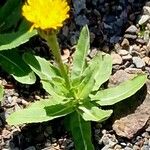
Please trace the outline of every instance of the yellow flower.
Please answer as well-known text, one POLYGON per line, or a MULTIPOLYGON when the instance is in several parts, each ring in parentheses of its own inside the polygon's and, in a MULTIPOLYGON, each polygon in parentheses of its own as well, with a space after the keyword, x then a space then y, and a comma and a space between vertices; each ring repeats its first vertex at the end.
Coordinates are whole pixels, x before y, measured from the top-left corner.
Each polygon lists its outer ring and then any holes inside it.
POLYGON ((23 11, 22 13, 25 18, 32 23, 33 23, 32 29, 35 28, 39 28, 43 30, 52 29, 56 29, 63 26, 63 22, 69 17, 68 12, 70 9, 70 8, 67 3, 66 0, 27 0, 27 1, 23 7, 22 10, 23 11))

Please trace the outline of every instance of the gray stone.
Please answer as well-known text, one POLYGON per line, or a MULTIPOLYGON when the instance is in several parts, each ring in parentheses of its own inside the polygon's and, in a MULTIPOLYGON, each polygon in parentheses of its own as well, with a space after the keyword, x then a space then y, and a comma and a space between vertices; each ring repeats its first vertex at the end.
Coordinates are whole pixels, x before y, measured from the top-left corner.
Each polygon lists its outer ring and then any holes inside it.
POLYGON ((127 34, 124 35, 125 38, 135 40, 137 37, 137 35, 127 34))
POLYGON ((130 74, 142 74, 144 72, 140 69, 134 68, 129 67, 131 68, 126 68, 125 71, 126 72, 130 74))
POLYGON ((144 146, 140 149, 143 150, 150 150, 150 147, 147 145, 142 145, 144 146))
POLYGON ((137 38, 136 41, 137 42, 140 44, 142 44, 142 45, 146 43, 142 38, 137 38))
POLYGON ((129 53, 128 55, 122 56, 122 59, 126 61, 129 60, 133 59, 132 58, 132 57, 129 53))
POLYGON ((150 7, 148 6, 144 6, 143 9, 144 12, 142 13, 145 15, 150 15, 150 7))
POLYGON ((138 32, 138 28, 134 25, 132 25, 128 28, 127 29, 125 32, 127 33, 136 34, 138 32))
POLYGON ((124 150, 133 150, 133 149, 127 146, 127 147, 124 148, 124 150))
MULTIPOLYGON (((145 131, 150 132, 150 126, 145 129, 147 130, 145 131)), ((149 142, 149 144, 150 144, 150 143, 149 142)))
POLYGON ((142 15, 138 23, 140 25, 142 25, 146 23, 150 18, 150 16, 148 15, 142 15))
POLYGON ((105 145, 101 150, 110 150, 110 149, 109 145, 105 145))
POLYGON ((73 5, 75 12, 75 14, 79 14, 81 10, 82 10, 86 8, 86 1, 84 0, 75 0, 74 2, 73 0, 73 5))
POLYGON ((134 57, 132 58, 133 62, 137 68, 141 68, 145 67, 145 62, 139 57, 134 57))
POLYGON ((143 36, 144 41, 148 43, 148 42, 150 38, 150 28, 148 31, 147 29, 144 33, 144 38, 143 36))
POLYGON ((126 50, 122 49, 118 51, 118 53, 120 56, 124 56, 129 54, 130 53, 126 50))
POLYGON ((76 17, 75 20, 76 24, 80 26, 85 26, 83 25, 89 24, 89 21, 85 15, 80 15, 76 17))
POLYGON ((122 37, 118 36, 115 35, 110 38, 110 43, 113 44, 118 42, 121 38, 122 37))

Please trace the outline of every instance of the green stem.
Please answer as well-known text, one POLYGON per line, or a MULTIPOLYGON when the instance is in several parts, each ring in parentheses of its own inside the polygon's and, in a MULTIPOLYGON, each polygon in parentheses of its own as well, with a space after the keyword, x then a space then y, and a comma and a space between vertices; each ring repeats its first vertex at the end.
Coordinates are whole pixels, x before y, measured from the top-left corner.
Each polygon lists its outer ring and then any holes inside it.
POLYGON ((55 58, 56 62, 58 65, 58 66, 60 69, 62 77, 64 77, 64 80, 65 78, 67 88, 70 89, 71 85, 70 87, 70 82, 67 71, 62 61, 61 56, 59 45, 57 40, 56 33, 53 33, 47 36, 46 37, 47 43, 48 41, 48 46, 50 47, 55 58))

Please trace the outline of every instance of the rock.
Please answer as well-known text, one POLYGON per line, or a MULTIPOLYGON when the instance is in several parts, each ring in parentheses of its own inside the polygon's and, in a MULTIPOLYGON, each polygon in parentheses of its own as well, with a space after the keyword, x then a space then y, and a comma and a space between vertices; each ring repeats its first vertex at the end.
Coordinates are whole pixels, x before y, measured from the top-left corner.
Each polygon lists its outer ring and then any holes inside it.
POLYGON ((150 18, 150 16, 148 15, 142 15, 142 16, 138 22, 139 25, 142 25, 146 23, 150 18))
POLYGON ((76 17, 75 20, 76 24, 80 26, 85 26, 83 25, 89 24, 89 21, 85 15, 80 15, 76 17))
POLYGON ((127 34, 125 34, 124 37, 128 39, 135 40, 137 37, 137 35, 127 34))
POLYGON ((64 26, 62 30, 62 34, 67 37, 68 36, 69 30, 68 26, 64 26))
POLYGON ((150 39, 147 45, 148 54, 150 52, 150 39))
POLYGON ((99 51, 95 48, 91 50, 89 54, 89 57, 92 58, 95 56, 96 56, 96 55, 98 52, 99 51))
POLYGON ((148 65, 150 65, 150 58, 146 56, 146 57, 143 58, 143 61, 148 65))
POLYGON ((126 50, 122 49, 118 51, 118 54, 121 56, 125 56, 129 54, 130 53, 126 50))
POLYGON ((150 150, 150 147, 147 145, 142 145, 144 146, 140 149, 143 150, 150 150))
POLYGON ((113 65, 117 65, 118 63, 118 65, 122 64, 122 59, 120 55, 115 53, 113 53, 111 54, 112 60, 113 65))
POLYGON ((128 55, 122 56, 122 59, 126 61, 128 60, 132 60, 132 57, 129 53, 128 55))
POLYGON ((129 42, 126 38, 124 38, 121 44, 122 48, 126 50, 130 49, 129 48, 130 43, 129 42))
POLYGON ((140 52, 140 46, 139 46, 135 44, 132 46, 132 51, 135 51, 140 52))
POLYGON ((148 43, 148 42, 150 38, 150 28, 148 31, 147 29, 144 33, 144 37, 143 38, 146 43, 148 43))
POLYGON ((133 149, 127 146, 127 147, 124 148, 124 150, 133 150, 133 149))
POLYGON ((110 43, 113 44, 118 42, 121 38, 122 37, 118 36, 115 35, 110 38, 110 43))
POLYGON ((133 74, 140 74, 144 73, 141 69, 133 68, 127 68, 124 70, 126 73, 133 74))
POLYGON ((74 11, 75 14, 79 14, 81 10, 85 9, 86 7, 86 1, 84 0, 80 0, 78 1, 74 1, 73 4, 74 9, 75 13, 74 11))
POLYGON ((143 9, 143 14, 146 15, 150 15, 150 7, 146 6, 144 6, 143 9))
POLYGON ((111 150, 109 147, 109 145, 107 145, 105 146, 100 150, 111 150))
MULTIPOLYGON (((146 97, 141 104, 137 107, 136 106, 136 110, 124 117, 120 118, 120 119, 115 121, 113 125, 113 128, 117 135, 128 138, 129 139, 133 138, 134 135, 145 127, 148 122, 150 118, 150 103, 149 98, 150 100, 150 95, 148 92, 146 96, 146 97)), ((149 92, 150 88, 150 83, 148 80, 147 85, 147 89, 149 92)), ((136 99, 140 98, 139 97, 139 95, 137 95, 137 98, 135 96, 135 100, 136 99)))
POLYGON ((146 42, 141 38, 137 38, 136 41, 138 43, 144 45, 146 42))
POLYGON ((145 67, 145 62, 139 57, 134 57, 132 58, 133 62, 137 68, 141 68, 145 67))
POLYGON ((136 34, 138 31, 137 27, 134 25, 132 25, 128 28, 126 28, 128 29, 124 32, 132 34, 136 34))
POLYGON ((118 70, 114 75, 110 77, 108 86, 110 87, 118 85, 123 82, 129 79, 131 79, 135 76, 131 74, 130 74, 123 70, 118 70))
POLYGON ((61 55, 61 58, 63 61, 68 60, 69 56, 70 58, 70 53, 69 49, 63 49, 63 55, 61 55))
POLYGON ((133 148, 133 150, 140 150, 140 147, 136 145, 134 145, 133 148))

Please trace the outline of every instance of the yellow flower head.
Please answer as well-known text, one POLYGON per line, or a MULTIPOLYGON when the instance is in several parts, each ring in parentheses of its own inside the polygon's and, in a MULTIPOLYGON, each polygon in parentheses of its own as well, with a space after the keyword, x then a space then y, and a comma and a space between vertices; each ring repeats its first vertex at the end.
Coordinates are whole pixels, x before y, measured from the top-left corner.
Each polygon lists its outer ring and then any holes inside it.
POLYGON ((68 12, 70 9, 70 8, 67 3, 66 0, 27 0, 27 4, 26 2, 22 9, 23 13, 22 11, 24 17, 33 24, 32 28, 39 28, 43 30, 50 29, 56 29, 63 26, 63 22, 69 17, 68 12))

